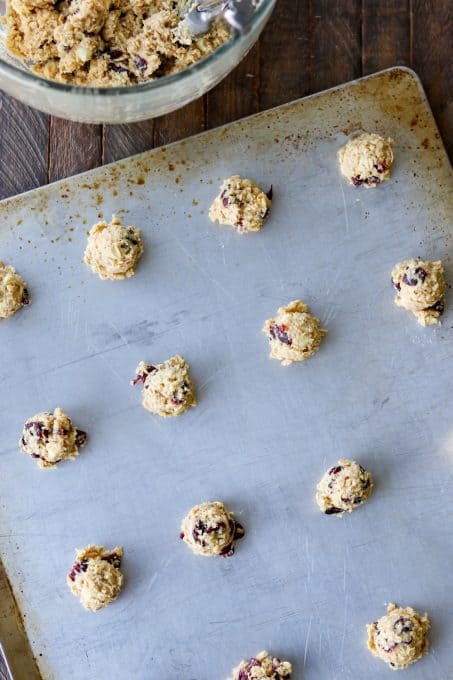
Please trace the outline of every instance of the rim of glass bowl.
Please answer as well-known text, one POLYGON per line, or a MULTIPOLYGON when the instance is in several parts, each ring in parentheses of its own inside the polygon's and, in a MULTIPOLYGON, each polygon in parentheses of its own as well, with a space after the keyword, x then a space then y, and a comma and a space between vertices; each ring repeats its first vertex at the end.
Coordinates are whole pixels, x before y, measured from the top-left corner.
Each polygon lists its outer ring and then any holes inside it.
MULTIPOLYGON (((171 84, 185 80, 219 60, 225 55, 229 53, 244 36, 234 30, 232 38, 222 45, 214 52, 177 73, 161 77, 155 80, 127 86, 105 87, 94 87, 66 84, 42 78, 31 71, 16 67, 0 58, 0 73, 6 73, 13 76, 16 80, 34 82, 37 86, 41 87, 88 97, 95 95, 103 97, 114 95, 120 96, 160 90, 171 84)), ((277 0, 261 0, 256 10, 249 30, 251 31, 277 0)))

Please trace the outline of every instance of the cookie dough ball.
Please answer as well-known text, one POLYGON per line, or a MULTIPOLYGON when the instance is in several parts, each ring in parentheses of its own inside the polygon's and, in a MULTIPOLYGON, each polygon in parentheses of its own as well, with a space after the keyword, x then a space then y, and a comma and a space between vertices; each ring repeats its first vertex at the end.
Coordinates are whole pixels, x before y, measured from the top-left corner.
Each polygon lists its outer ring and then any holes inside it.
POLYGON ((439 323, 439 319, 444 310, 444 295, 446 287, 443 275, 444 269, 441 261, 426 261, 419 259, 409 259, 396 265, 392 272, 392 283, 397 292, 394 303, 413 313, 421 325, 426 326, 439 323))
POLYGON ((234 513, 230 512, 221 502, 206 502, 192 508, 186 517, 182 520, 180 537, 191 549, 196 555, 211 556, 219 555, 223 557, 231 557, 234 553, 233 541, 244 536, 244 529, 234 518, 234 513))
POLYGON ((163 363, 152 365, 141 362, 136 370, 136 377, 131 382, 132 386, 143 382, 142 398, 144 408, 158 415, 165 417, 181 415, 191 407, 196 406, 196 401, 193 384, 189 374, 189 366, 181 356, 176 355, 163 363))
POLYGON ((37 460, 38 465, 43 468, 49 468, 54 467, 63 460, 73 459, 79 454, 79 449, 86 444, 87 436, 85 432, 75 428, 66 413, 60 408, 56 408, 53 413, 49 412, 39 413, 26 421, 19 444, 22 450, 37 460))
POLYGON ((340 459, 337 464, 326 472, 317 486, 316 501, 321 510, 326 514, 337 514, 341 516, 346 512, 351 512, 365 502, 370 495, 373 485, 372 475, 354 460, 340 459))
POLYGON ((367 625, 368 637, 368 646, 372 653, 387 663, 394 669, 405 669, 411 664, 419 660, 428 649, 429 645, 427 634, 430 627, 430 622, 427 614, 420 615, 410 607, 403 608, 390 603, 387 608, 387 614, 371 624, 367 625))
POLYGON ((323 336, 328 332, 320 327, 320 321, 309 313, 308 306, 299 300, 295 300, 286 306, 278 309, 276 317, 266 321, 262 330, 268 337, 270 344, 270 357, 278 360, 285 366, 297 361, 304 361, 317 352, 323 336))
POLYGON ((133 276, 138 261, 143 252, 143 248, 140 231, 134 226, 125 226, 120 219, 113 215, 110 223, 103 221, 94 225, 89 232, 87 246, 85 251, 84 260, 87 265, 104 280, 119 280, 133 276))
POLYGON ((271 655, 266 651, 262 651, 257 656, 243 661, 233 670, 232 675, 228 680, 288 680, 291 678, 292 666, 290 662, 281 660, 271 655))
POLYGON ((376 134, 365 133, 353 138, 339 150, 338 156, 341 172, 349 182, 355 186, 364 186, 368 188, 374 188, 383 181, 389 179, 393 162, 393 140, 389 138, 386 139, 376 134))
POLYGON ((271 204, 271 189, 267 195, 251 179, 244 179, 239 176, 232 176, 224 181, 217 196, 210 209, 209 216, 212 222, 216 221, 223 225, 229 225, 236 229, 239 233, 243 233, 260 230, 269 212, 271 204))
POLYGON ((103 546, 90 545, 76 552, 76 560, 67 578, 67 583, 72 593, 77 596, 85 609, 96 611, 108 605, 116 599, 120 593, 123 583, 123 576, 120 569, 124 549, 117 547, 110 551, 106 551, 103 546))
POLYGON ((30 301, 28 292, 25 283, 12 266, 5 266, 0 260, 0 319, 10 317, 20 308, 25 305, 28 305, 30 301))

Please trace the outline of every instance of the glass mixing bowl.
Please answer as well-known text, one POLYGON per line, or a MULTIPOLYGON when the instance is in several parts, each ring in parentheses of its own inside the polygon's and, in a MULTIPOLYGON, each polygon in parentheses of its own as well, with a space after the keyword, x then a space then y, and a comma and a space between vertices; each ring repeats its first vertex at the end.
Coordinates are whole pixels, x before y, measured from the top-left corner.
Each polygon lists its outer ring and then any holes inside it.
MULTIPOLYGON (((205 93, 231 72, 257 40, 274 7, 276 0, 261 0, 256 10, 249 32, 244 35, 234 34, 230 40, 210 55, 177 74, 163 77, 150 82, 125 87, 95 88, 68 85, 45 80, 37 76, 18 60, 8 55, 0 36, 0 88, 22 102, 52 115, 80 122, 93 123, 126 123, 157 117, 182 107, 205 93)), ((5 2, 0 0, 0 13, 3 13, 5 2)))

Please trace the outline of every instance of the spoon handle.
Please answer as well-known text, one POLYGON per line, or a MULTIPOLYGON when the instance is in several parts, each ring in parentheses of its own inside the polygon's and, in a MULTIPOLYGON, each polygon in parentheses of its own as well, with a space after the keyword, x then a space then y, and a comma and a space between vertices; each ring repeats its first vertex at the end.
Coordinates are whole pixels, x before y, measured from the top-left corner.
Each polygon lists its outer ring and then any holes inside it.
POLYGON ((12 673, 8 664, 7 657, 0 642, 0 676, 2 679, 5 678, 5 680, 14 680, 12 673))
POLYGON ((241 33, 247 33, 251 26, 252 18, 256 10, 257 0, 231 0, 224 4, 226 4, 223 14, 225 19, 230 25, 241 33))
POLYGON ((250 29, 251 21, 259 0, 201 0, 197 3, 190 0, 180 0, 180 14, 184 15, 184 10, 187 12, 185 20, 190 32, 194 35, 198 35, 208 31, 214 20, 222 16, 233 28, 241 33, 245 33, 250 29))

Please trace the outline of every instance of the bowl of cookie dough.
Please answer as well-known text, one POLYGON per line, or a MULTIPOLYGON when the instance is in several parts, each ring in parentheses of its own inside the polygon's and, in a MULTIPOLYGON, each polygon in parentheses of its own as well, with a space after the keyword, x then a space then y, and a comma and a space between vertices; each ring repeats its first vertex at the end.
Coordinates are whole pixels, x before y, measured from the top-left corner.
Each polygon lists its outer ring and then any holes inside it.
POLYGON ((176 0, 60 0, 0 0, 0 88, 25 104, 56 116, 85 123, 125 123, 156 117, 180 108, 204 94, 232 71, 256 41, 270 16, 277 0, 258 0, 248 32, 239 33, 220 20, 215 23, 207 34, 194 39, 178 33, 180 19, 176 0))

